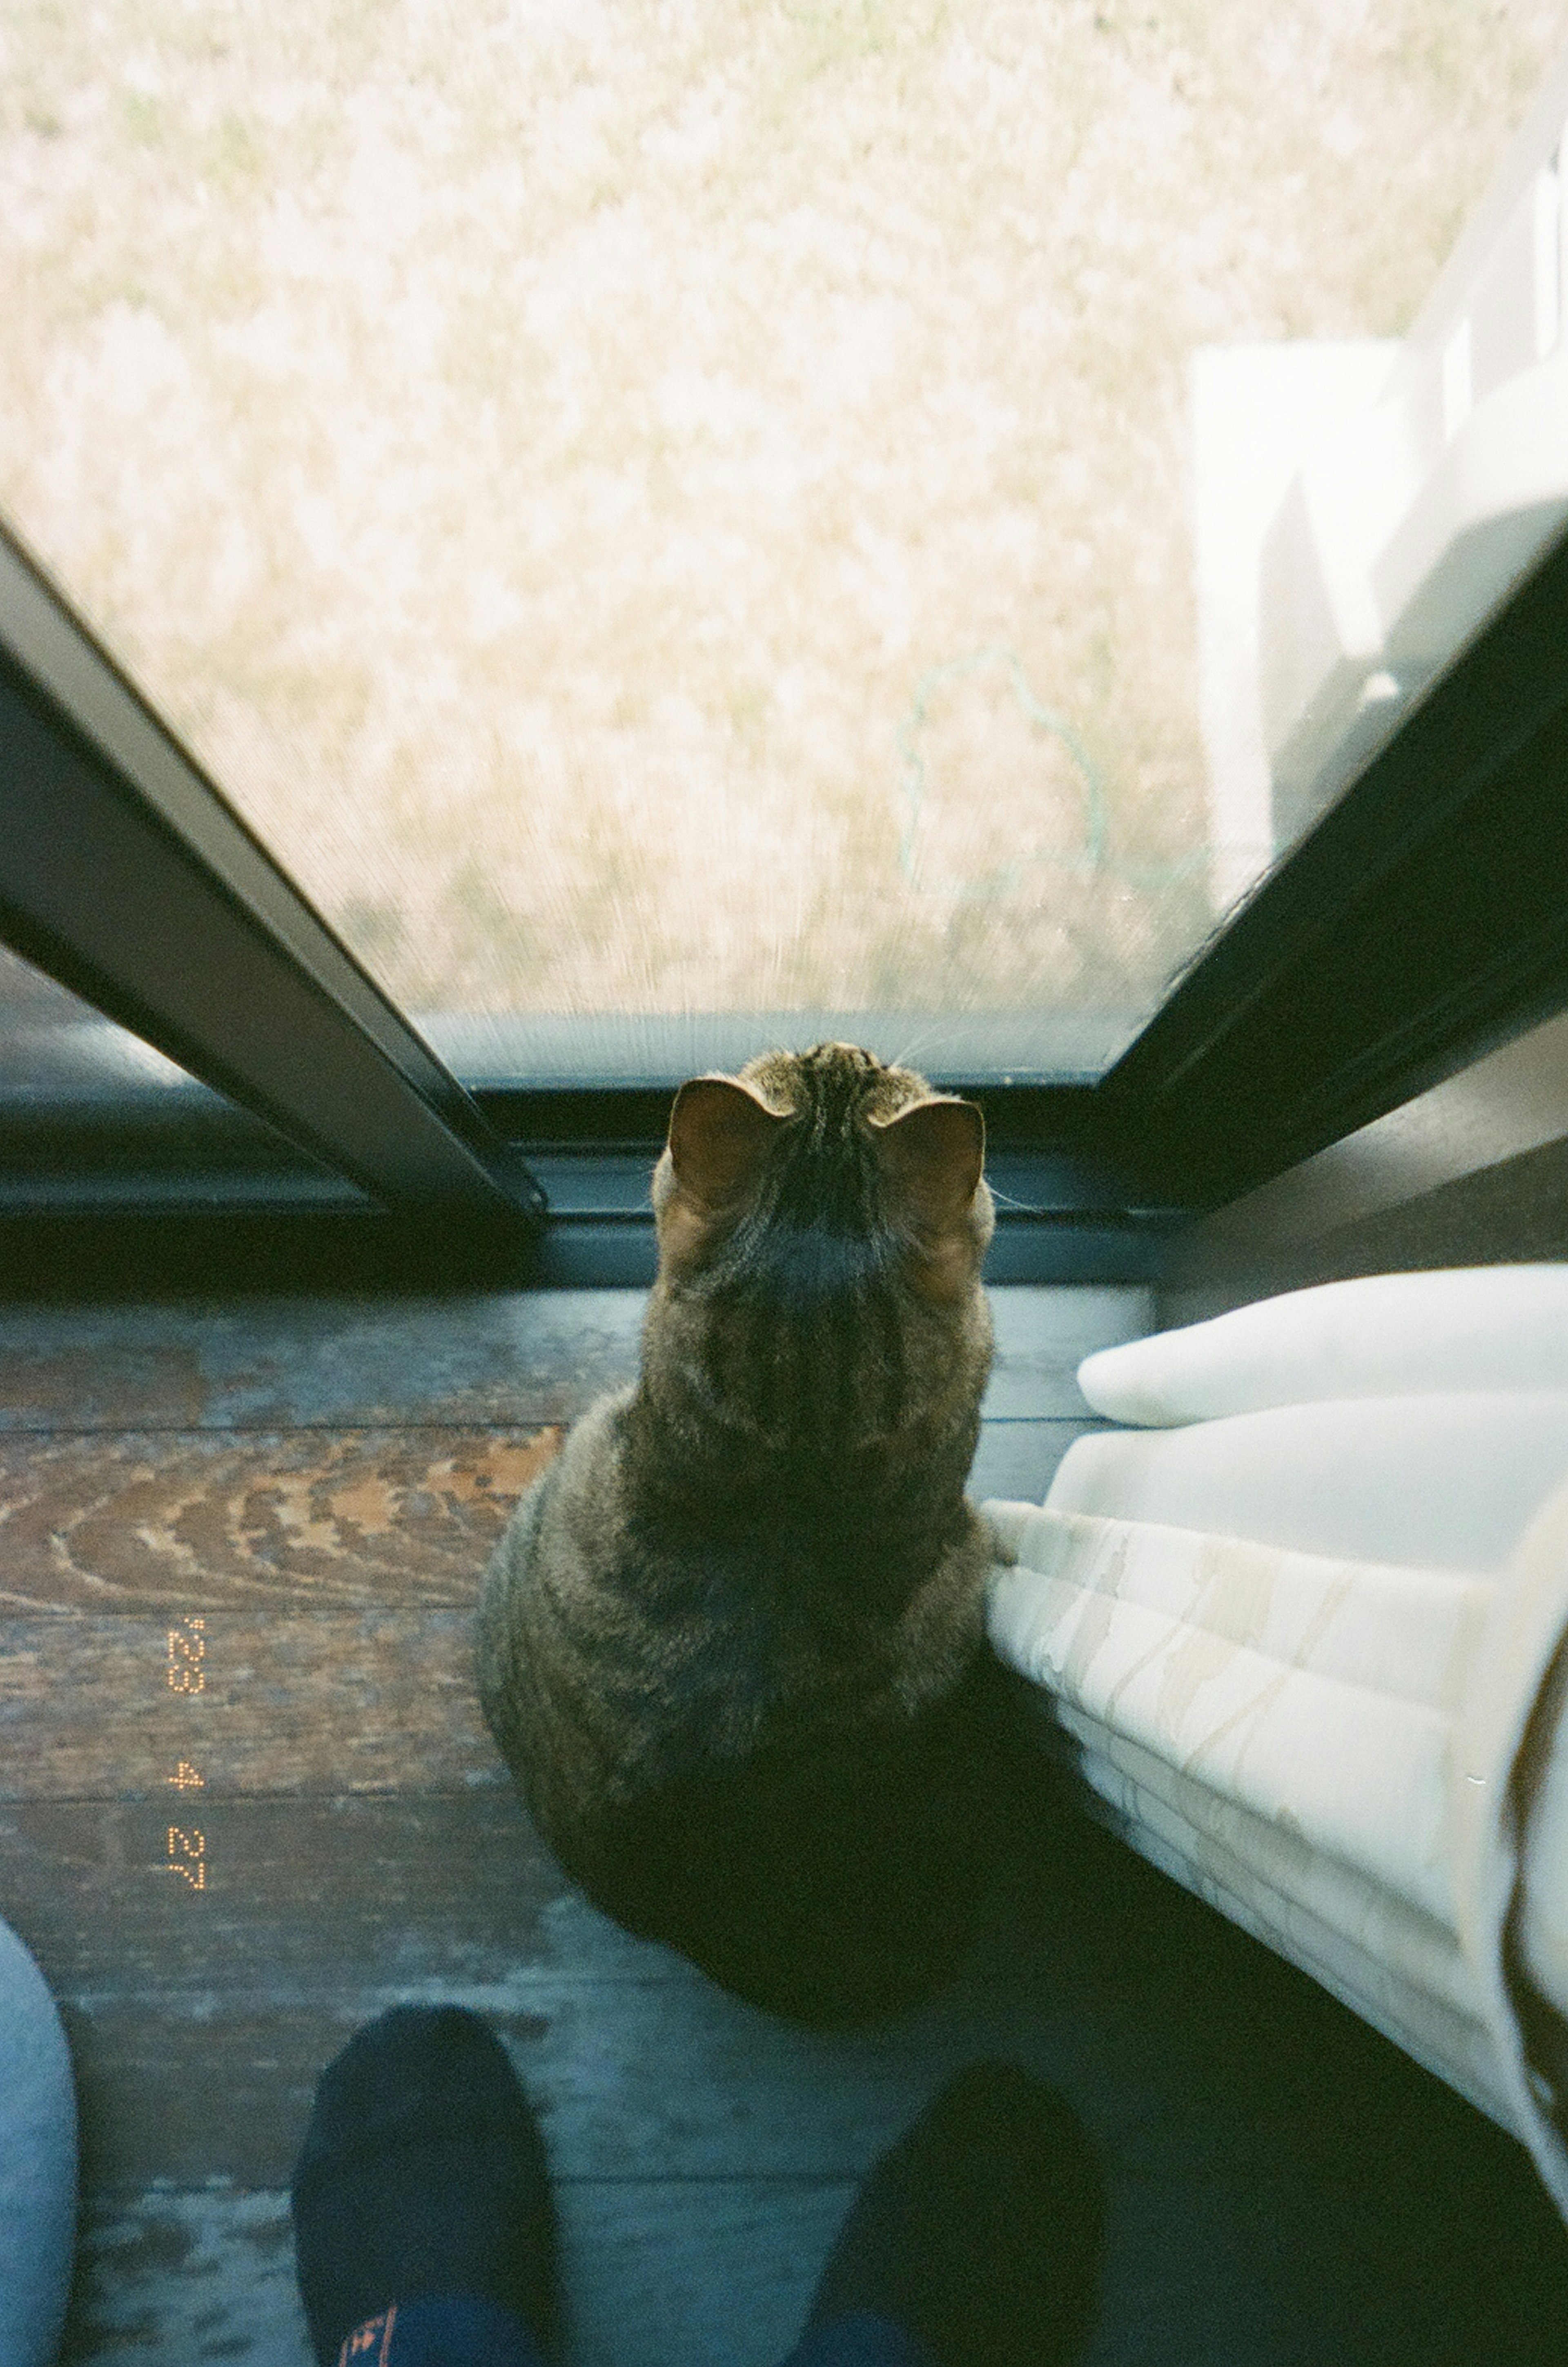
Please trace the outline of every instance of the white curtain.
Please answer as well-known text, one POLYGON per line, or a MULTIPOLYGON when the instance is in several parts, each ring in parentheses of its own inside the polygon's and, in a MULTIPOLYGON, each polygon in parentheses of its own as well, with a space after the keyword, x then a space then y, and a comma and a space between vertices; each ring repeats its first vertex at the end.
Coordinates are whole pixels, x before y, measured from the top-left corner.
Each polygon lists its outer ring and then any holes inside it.
POLYGON ((1568 2006, 1568 1265, 1374 1277, 1297 1293, 1089 1357, 1078 1377, 1093 1407, 1137 1428, 1082 1438, 1066 1456, 1043 1506, 990 1502, 1002 1556, 992 1575, 991 1635, 999 1653, 1051 1693, 1108 1815, 1134 1848, 1298 1965, 1523 2140, 1568 2216, 1568 2103, 1528 2049, 1568 2006))

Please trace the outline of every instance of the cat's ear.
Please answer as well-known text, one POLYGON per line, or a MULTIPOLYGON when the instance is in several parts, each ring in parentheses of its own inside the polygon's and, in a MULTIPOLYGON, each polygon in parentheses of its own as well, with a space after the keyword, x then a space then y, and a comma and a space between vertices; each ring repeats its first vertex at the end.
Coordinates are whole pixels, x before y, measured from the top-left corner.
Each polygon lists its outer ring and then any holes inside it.
POLYGON ((969 1211, 983 1174, 985 1133, 982 1113, 976 1104, 954 1098, 933 1098, 914 1103, 886 1122, 872 1121, 879 1135, 879 1155, 884 1173, 923 1231, 941 1233, 955 1228, 969 1211))
POLYGON ((705 1208, 720 1208, 741 1194, 753 1182, 771 1140, 786 1120, 769 1109, 750 1088, 728 1077, 708 1076, 691 1080, 681 1087, 671 1110, 668 1145, 676 1182, 684 1196, 705 1208))

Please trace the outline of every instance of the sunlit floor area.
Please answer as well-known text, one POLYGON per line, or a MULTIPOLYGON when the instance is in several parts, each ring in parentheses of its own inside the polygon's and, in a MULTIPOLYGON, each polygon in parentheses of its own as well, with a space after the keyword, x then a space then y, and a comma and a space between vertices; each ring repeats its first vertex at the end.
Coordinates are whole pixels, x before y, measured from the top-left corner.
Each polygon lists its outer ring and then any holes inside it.
MULTIPOLYGON (((578 1899, 533 1842, 479 1717, 469 1672, 469 1616, 489 1542, 572 1415, 634 1368, 640 1295, 609 1291, 399 1301, 270 1301, 0 1311, 0 1910, 33 1948, 63 2010, 80 2087, 85 2193, 83 2259, 66 2357, 123 2367, 306 2367, 290 2266, 286 2187, 317 2074, 355 2027, 396 1999, 463 2001, 493 2019, 541 2111, 563 2211, 571 2367, 766 2367, 788 2348, 856 2177, 958 2062, 999 2051, 1068 2090, 1101 2147, 1111 2190, 1111 2262, 1094 2367, 1548 2366, 1568 2310, 1568 2244, 1521 2148, 1295 1973, 1058 1803, 989 1905, 960 1977, 916 2017, 859 2036, 808 2036, 729 2000, 668 1952, 630 1940, 578 1899)), ((1084 1353, 1148 1327, 1147 1294, 1123 1287, 995 1290, 999 1346, 974 1489, 1035 1498, 1089 1416, 1072 1378, 1084 1353)))

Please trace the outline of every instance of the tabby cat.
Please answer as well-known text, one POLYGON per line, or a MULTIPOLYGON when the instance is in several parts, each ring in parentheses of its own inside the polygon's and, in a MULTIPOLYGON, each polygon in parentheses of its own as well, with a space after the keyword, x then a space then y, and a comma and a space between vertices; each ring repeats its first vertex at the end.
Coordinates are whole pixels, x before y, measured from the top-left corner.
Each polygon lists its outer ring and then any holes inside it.
POLYGON ((960 1938, 979 1868, 993 1666, 984 1642, 982 1583, 993 1545, 964 1493, 993 1344, 979 1266, 994 1226, 979 1110, 855 1048, 838 1043, 754 1059, 737 1078, 701 1076, 681 1088, 652 1185, 660 1254, 637 1386, 595 1403, 519 1505, 487 1572, 479 1623, 479 1678, 485 1715, 540 1833, 593 1902, 636 1932, 671 1943, 742 1997, 807 2021, 859 2016, 901 2006, 930 1982, 960 1938))

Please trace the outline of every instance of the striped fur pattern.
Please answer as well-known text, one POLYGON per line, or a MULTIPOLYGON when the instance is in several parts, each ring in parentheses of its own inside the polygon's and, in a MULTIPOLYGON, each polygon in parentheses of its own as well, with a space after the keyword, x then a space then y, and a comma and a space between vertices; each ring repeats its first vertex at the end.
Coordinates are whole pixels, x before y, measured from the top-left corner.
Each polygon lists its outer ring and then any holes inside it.
POLYGON ((958 1934, 977 1856, 976 1782, 992 1676, 983 1640, 982 1580, 992 1546, 964 1494, 993 1345, 979 1270, 993 1222, 978 1112, 852 1046, 759 1058, 736 1079, 699 1079, 682 1089, 653 1186, 660 1252, 637 1387, 591 1408, 517 1511, 487 1573, 479 1625, 479 1674, 485 1714, 541 1834, 597 1904, 637 1932, 670 1942, 754 2001, 811 2021, 860 2015, 901 2003, 926 1983, 958 1934))

